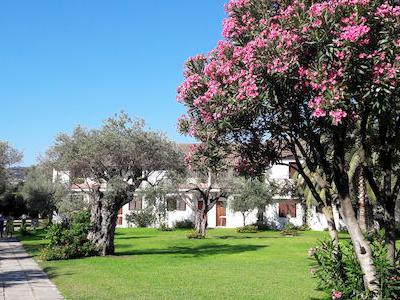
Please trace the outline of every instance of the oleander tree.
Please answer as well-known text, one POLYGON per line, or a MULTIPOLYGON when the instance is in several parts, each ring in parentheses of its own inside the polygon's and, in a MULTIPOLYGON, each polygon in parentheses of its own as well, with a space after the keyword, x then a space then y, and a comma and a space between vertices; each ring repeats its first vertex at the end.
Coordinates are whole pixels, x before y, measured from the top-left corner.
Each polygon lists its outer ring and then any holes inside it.
POLYGON ((226 5, 228 17, 224 22, 223 33, 224 39, 207 55, 198 55, 189 59, 185 66, 185 80, 178 89, 178 98, 187 108, 187 114, 179 118, 180 131, 206 143, 211 142, 224 149, 228 155, 238 155, 237 167, 251 175, 263 173, 267 165, 278 161, 283 150, 290 150, 296 158, 298 171, 304 178, 315 199, 320 199, 318 192, 310 177, 304 172, 302 160, 310 171, 321 170, 323 175, 318 185, 327 190, 336 189, 340 210, 349 232, 356 256, 364 275, 364 284, 368 291, 380 292, 370 245, 363 235, 353 209, 350 194, 351 184, 347 172, 349 162, 345 155, 354 144, 359 143, 364 173, 378 201, 384 209, 386 243, 390 262, 394 262, 395 250, 395 232, 394 209, 400 187, 398 162, 400 135, 399 69, 400 65, 400 8, 396 1, 355 0, 305 1, 233 0, 226 5))
POLYGON ((143 120, 132 120, 126 113, 122 113, 105 121, 102 127, 88 130, 78 126, 71 135, 61 134, 57 137, 55 143, 48 152, 48 159, 57 170, 68 172, 70 179, 70 183, 74 188, 79 188, 90 197, 92 227, 89 233, 88 237, 97 247, 102 255, 109 255, 114 253, 114 235, 117 222, 118 210, 133 199, 138 189, 145 183, 155 184, 170 170, 180 171, 183 167, 183 156, 175 144, 170 141, 162 133, 145 130, 143 120), (83 180, 84 184, 78 183, 83 180))

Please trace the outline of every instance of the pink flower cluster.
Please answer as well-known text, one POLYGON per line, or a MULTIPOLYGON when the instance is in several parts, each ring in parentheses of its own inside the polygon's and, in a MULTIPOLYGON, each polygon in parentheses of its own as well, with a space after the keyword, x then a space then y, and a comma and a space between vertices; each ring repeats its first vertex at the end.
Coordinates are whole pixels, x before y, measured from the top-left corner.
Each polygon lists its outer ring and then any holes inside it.
POLYGON ((337 110, 330 111, 329 114, 331 116, 333 124, 335 125, 339 125, 337 124, 341 123, 342 119, 346 117, 347 115, 347 113, 341 109, 335 109, 337 110))
POLYGON ((322 2, 320 3, 316 3, 310 6, 309 11, 308 9, 309 16, 314 17, 319 17, 325 13, 325 12, 329 12, 330 13, 334 12, 334 8, 330 2, 322 2))
POLYGON ((383 18, 398 17, 400 16, 400 6, 394 6, 386 2, 387 3, 385 3, 378 7, 375 13, 376 16, 379 17, 383 18))
POLYGON ((225 5, 225 9, 228 13, 232 13, 235 9, 239 9, 244 7, 247 6, 250 2, 250 0, 232 0, 227 4, 225 5))
POLYGON ((340 291, 334 290, 332 293, 332 298, 333 300, 342 299, 343 293, 340 291))
POLYGON ((246 12, 240 19, 234 18, 236 17, 231 17, 223 21, 223 27, 222 36, 228 39, 231 38, 236 38, 246 32, 251 32, 255 27, 256 21, 255 23, 255 18, 251 16, 249 12, 246 12))
POLYGON ((354 42, 358 40, 362 37, 366 35, 370 30, 371 29, 367 26, 362 24, 360 25, 346 26, 342 28, 342 32, 340 35, 340 40, 344 40, 347 41, 354 42))
POLYGON ((204 87, 204 83, 202 81, 202 77, 198 74, 195 73, 187 77, 185 81, 178 87, 177 91, 178 95, 177 96, 177 100, 181 102, 185 100, 189 97, 189 93, 192 93, 197 91, 204 87))

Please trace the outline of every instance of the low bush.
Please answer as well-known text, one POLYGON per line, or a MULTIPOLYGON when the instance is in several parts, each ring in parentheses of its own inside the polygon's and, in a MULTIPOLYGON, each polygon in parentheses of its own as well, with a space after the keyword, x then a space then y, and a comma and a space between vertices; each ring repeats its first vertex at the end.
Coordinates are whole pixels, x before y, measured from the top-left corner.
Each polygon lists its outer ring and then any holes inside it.
POLYGON ((170 227, 164 224, 163 224, 157 229, 160 231, 174 231, 174 228, 172 227, 170 227))
POLYGON ((126 215, 128 222, 132 223, 138 227, 148 227, 152 225, 156 221, 156 217, 152 211, 146 210, 140 210, 126 215))
POLYGON ((179 229, 193 229, 195 226, 193 221, 189 219, 183 219, 185 220, 175 221, 174 226, 174 228, 179 229))
POLYGON ((235 230, 239 233, 256 233, 258 230, 257 226, 253 225, 245 225, 247 226, 240 227, 235 230))
POLYGON ((297 228, 298 231, 307 231, 311 230, 311 229, 308 224, 304 224, 298 227, 297 228))
POLYGON ((193 231, 189 231, 186 236, 187 236, 188 239, 205 239, 205 235, 195 232, 197 231, 191 230, 193 231))
MULTIPOLYGON (((322 241, 315 249, 314 256, 316 263, 314 276, 318 279, 318 288, 332 294, 332 299, 372 299, 373 295, 365 291, 362 274, 363 274, 358 262, 351 243, 342 243, 339 248, 335 247, 332 241, 322 241)), ((397 261, 394 266, 390 265, 386 257, 387 251, 382 234, 370 237, 374 263, 378 277, 378 284, 381 288, 380 295, 374 295, 381 299, 398 299, 400 288, 400 260, 397 254, 397 261)))
POLYGON ((42 249, 40 256, 42 260, 61 260, 82 257, 94 256, 99 254, 95 246, 87 239, 87 235, 91 227, 89 212, 77 212, 71 219, 69 223, 59 224, 53 224, 48 227, 46 237, 49 241, 48 245, 42 249))
POLYGON ((19 231, 20 235, 25 236, 30 234, 30 232, 28 230, 26 220, 23 219, 21 222, 21 225, 19 231))
POLYGON ((291 224, 292 223, 287 223, 281 231, 281 235, 288 236, 296 236, 298 235, 298 231, 295 225, 291 224))

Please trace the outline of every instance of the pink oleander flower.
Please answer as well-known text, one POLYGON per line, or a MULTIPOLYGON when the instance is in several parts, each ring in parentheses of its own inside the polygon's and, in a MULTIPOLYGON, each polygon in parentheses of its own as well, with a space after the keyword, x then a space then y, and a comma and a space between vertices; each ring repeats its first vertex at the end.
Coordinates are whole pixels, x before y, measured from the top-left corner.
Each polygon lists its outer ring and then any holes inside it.
POLYGON ((324 117, 326 116, 326 112, 321 108, 319 107, 315 109, 313 113, 313 117, 314 116, 318 118, 320 117, 324 117))
POLYGON ((340 35, 340 39, 343 40, 353 42, 357 41, 359 39, 365 35, 370 31, 369 27, 365 25, 356 25, 352 26, 346 26, 342 28, 342 32, 340 35))
POLYGON ((332 299, 336 300, 337 299, 341 299, 343 295, 343 293, 339 291, 334 290, 332 293, 332 299))
POLYGON ((335 125, 337 125, 341 123, 342 119, 346 117, 347 115, 347 113, 341 109, 336 109, 338 110, 330 111, 329 114, 332 118, 332 123, 335 125))
POLYGON ((228 13, 233 11, 234 9, 238 9, 242 8, 247 5, 250 1, 251 0, 232 0, 227 4, 225 5, 225 9, 228 13))
POLYGON ((400 15, 400 6, 395 6, 391 5, 386 2, 387 3, 385 3, 378 7, 375 13, 376 16, 379 17, 385 18, 392 17, 399 17, 400 15))

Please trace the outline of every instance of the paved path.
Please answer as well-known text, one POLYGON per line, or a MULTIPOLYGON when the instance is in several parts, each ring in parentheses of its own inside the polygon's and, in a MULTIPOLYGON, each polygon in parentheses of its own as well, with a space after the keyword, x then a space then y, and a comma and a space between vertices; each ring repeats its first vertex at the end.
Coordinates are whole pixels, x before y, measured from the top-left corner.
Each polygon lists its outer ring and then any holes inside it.
POLYGON ((38 265, 26 252, 19 241, 15 239, 0 239, 0 300, 59 300, 63 299, 56 287, 48 278, 44 272, 38 265))

